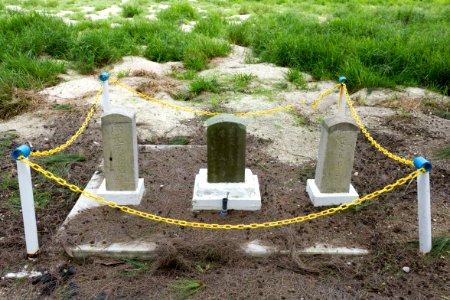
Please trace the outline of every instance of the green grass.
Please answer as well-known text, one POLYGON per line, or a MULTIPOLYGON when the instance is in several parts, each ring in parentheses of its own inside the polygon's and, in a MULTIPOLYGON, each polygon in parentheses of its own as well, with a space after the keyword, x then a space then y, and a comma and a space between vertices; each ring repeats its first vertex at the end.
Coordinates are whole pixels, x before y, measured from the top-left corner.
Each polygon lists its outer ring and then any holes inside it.
POLYGON ((57 104, 52 107, 52 110, 61 111, 69 111, 73 109, 73 105, 69 104, 57 104))
MULTIPOLYGON (((12 211, 17 213, 21 208, 21 204, 19 190, 18 180, 17 176, 13 176, 7 173, 0 173, 0 185, 1 189, 5 192, 8 198, 6 204, 8 208, 12 211)), ((47 191, 41 191, 39 187, 34 188, 33 192, 35 207, 37 209, 41 209, 46 207, 51 201, 51 193, 47 191)))
POLYGON ((132 4, 125 4, 123 5, 122 6, 122 16, 125 18, 132 18, 143 13, 143 9, 140 6, 132 4))
POLYGON ((174 282, 174 283, 170 285, 170 287, 176 294, 178 299, 185 299, 195 295, 203 289, 205 288, 205 286, 202 282, 198 280, 188 279, 179 279, 174 282))
POLYGON ((231 46, 225 41, 200 35, 201 34, 182 32, 175 24, 162 22, 163 23, 153 23, 152 28, 148 30, 148 34, 146 38, 148 42, 144 55, 148 59, 159 62, 176 61, 182 61, 187 69, 198 71, 205 69, 209 59, 218 56, 226 56, 231 50, 231 46))
POLYGON ((307 88, 307 84, 301 72, 298 68, 291 68, 287 71, 289 72, 286 72, 285 77, 286 80, 292 83, 297 87, 302 89, 306 89, 307 88))
POLYGON ((176 2, 166 9, 159 12, 157 16, 161 21, 165 21, 178 24, 178 23, 182 23, 188 21, 197 20, 199 17, 197 10, 191 6, 188 2, 176 2))
MULTIPOLYGON (((49 192, 43 192, 37 189, 34 189, 33 194, 34 200, 34 204, 35 208, 39 210, 48 206, 51 202, 51 193, 49 192)), ((17 211, 21 209, 21 202, 19 192, 15 191, 14 191, 12 195, 8 198, 8 205, 12 210, 17 211)))
POLYGON ((448 255, 446 256, 450 255, 450 236, 448 235, 446 236, 437 236, 432 238, 432 249, 430 253, 433 256, 438 257, 448 255))
POLYGON ((41 161, 48 166, 59 166, 66 167, 73 163, 78 162, 82 162, 86 160, 86 156, 78 154, 73 154, 57 153, 55 154, 43 157, 41 161))
POLYGON ((128 267, 127 269, 118 273, 119 276, 124 277, 133 277, 138 276, 149 271, 150 270, 150 266, 148 263, 140 261, 133 259, 124 259, 123 261, 128 267))
POLYGON ((130 74, 130 70, 121 70, 123 71, 119 71, 116 76, 117 76, 118 79, 125 78, 123 77, 128 77, 130 74))
POLYGON ((448 15, 450 9, 446 7, 439 11, 420 9, 409 9, 398 7, 385 8, 379 7, 368 9, 362 6, 355 6, 352 14, 337 10, 328 22, 320 23, 315 18, 293 13, 275 13, 253 18, 239 25, 230 25, 228 35, 230 40, 241 45, 252 47, 256 55, 264 61, 298 69, 308 73, 319 79, 336 79, 344 74, 349 80, 349 86, 353 89, 376 87, 393 87, 398 84, 428 87, 444 94, 449 94, 450 78, 450 49, 447 44, 450 27, 448 15))
POLYGON ((234 75, 233 76, 232 80, 233 84, 233 89, 236 91, 241 92, 246 91, 252 80, 256 78, 256 76, 252 74, 239 73, 234 75))
MULTIPOLYGON (((19 13, 0 9, 0 109, 0 118, 11 117, 28 108, 32 99, 23 95, 22 90, 37 90, 58 82, 57 75, 70 68, 84 74, 99 73, 106 65, 119 61, 124 55, 142 55, 157 62, 182 61, 189 71, 197 72, 207 68, 211 58, 228 55, 231 50, 230 42, 251 47, 246 56, 245 62, 269 62, 291 68, 285 78, 300 88, 306 87, 299 72, 306 72, 318 79, 336 80, 338 76, 345 75, 349 80, 349 88, 353 90, 361 88, 390 87, 400 85, 425 87, 447 95, 450 84, 450 49, 447 45, 450 28, 449 6, 438 0, 423 2, 408 0, 383 2, 370 0, 337 2, 308 0, 300 1, 267 0, 263 1, 199 1, 192 3, 185 1, 169 1, 170 8, 158 11, 159 21, 148 21, 142 16, 150 2, 143 0, 135 0, 126 4, 114 3, 123 7, 123 14, 104 21, 82 21, 71 27, 58 18, 35 13, 19 13), (240 24, 227 21, 226 17, 239 13, 249 13, 253 16, 240 24), (182 32, 178 25, 196 20, 193 32, 182 32), (209 13, 204 16, 197 11, 198 7, 207 8, 209 13), (113 21, 122 24, 115 29, 110 26, 113 21)), ((85 17, 80 11, 80 4, 74 1, 20 1, 5 0, 4 4, 14 4, 33 9, 44 9, 53 13, 60 9, 79 11, 70 16, 81 20, 85 17)), ((436 108, 436 103, 431 101, 425 105, 435 114, 449 119, 449 107, 444 104, 436 108)), ((113 2, 87 0, 83 5, 104 9, 113 2)))
POLYGON ((310 121, 305 117, 300 115, 296 115, 295 117, 294 115, 294 125, 297 127, 303 127, 308 126, 310 125, 310 121))
MULTIPOLYGON (((85 156, 78 154, 72 154, 59 153, 44 157, 40 161, 44 167, 56 175, 62 177, 66 177, 72 164, 76 162, 82 162, 86 160, 85 156)), ((46 177, 37 176, 33 178, 34 190, 33 188, 35 207, 38 209, 42 209, 47 207, 52 202, 52 198, 55 197, 52 190, 50 190, 44 186, 47 181, 46 177)), ((16 212, 21 208, 20 199, 18 188, 17 178, 6 174, 0 174, 2 178, 1 180, 0 187, 4 190, 10 191, 10 194, 8 198, 7 205, 11 210, 16 212)), ((57 191, 57 197, 60 197, 57 191)), ((69 199, 73 196, 68 196, 69 199)))
POLYGON ((219 95, 210 95, 209 98, 209 102, 211 106, 211 110, 214 112, 218 112, 222 111, 222 103, 224 100, 224 98, 219 95))
POLYGON ((433 153, 433 155, 435 159, 444 160, 450 160, 450 145, 446 145, 442 147, 438 149, 436 149, 433 153))
MULTIPOLYGON (((74 69, 83 74, 91 74, 106 65, 116 62, 126 55, 137 55, 142 54, 149 59, 160 62, 173 61, 182 61, 187 69, 195 71, 203 70, 207 66, 208 60, 214 57, 227 55, 231 50, 229 43, 224 40, 210 37, 197 33, 182 32, 177 25, 167 21, 159 22, 137 20, 133 21, 125 21, 121 27, 111 28, 108 21, 85 21, 69 27, 60 19, 34 13, 0 12, 0 41, 3 46, 0 50, 0 118, 6 118, 16 115, 28 107, 30 103, 29 99, 17 96, 17 90, 39 89, 57 82, 57 75, 65 72, 67 66, 74 69), (56 59, 68 62, 56 61, 56 59), (146 51, 142 50, 145 45, 146 51)), ((185 4, 171 6, 179 9, 186 8, 185 4)))
POLYGON ((177 137, 173 139, 167 144, 172 145, 188 145, 190 143, 189 139, 188 139, 184 137, 177 137))
POLYGON ((433 98, 428 98, 430 99, 424 99, 422 102, 426 109, 427 110, 433 114, 437 116, 445 119, 450 120, 450 101, 439 101, 433 98))
POLYGON ((171 75, 175 78, 179 80, 192 80, 196 78, 197 76, 197 72, 192 70, 187 70, 185 71, 179 72, 173 71, 171 75))
POLYGON ((219 83, 216 78, 210 78, 199 77, 191 82, 189 88, 189 92, 193 94, 193 95, 197 95, 203 92, 206 92, 219 93, 221 90, 219 83))
POLYGON ((197 33, 204 35, 208 37, 213 37, 217 38, 226 36, 226 30, 228 25, 227 21, 217 14, 209 14, 206 18, 202 18, 198 21, 193 30, 196 34, 197 33))
POLYGON ((15 139, 18 138, 18 134, 17 134, 14 132, 3 132, 1 133, 0 134, 0 159, 4 159, 2 158, 6 155, 5 153, 6 149, 8 149, 12 144, 15 139))

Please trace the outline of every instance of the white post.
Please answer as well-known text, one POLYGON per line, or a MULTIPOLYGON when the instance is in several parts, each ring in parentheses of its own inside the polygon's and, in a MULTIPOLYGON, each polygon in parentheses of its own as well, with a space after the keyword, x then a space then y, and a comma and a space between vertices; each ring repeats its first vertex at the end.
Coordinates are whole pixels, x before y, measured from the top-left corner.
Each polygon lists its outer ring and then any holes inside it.
POLYGON ((419 248, 421 253, 425 254, 430 252, 432 247, 432 236, 431 219, 430 196, 430 189, 429 172, 421 173, 417 178, 418 209, 419 233, 419 248))
MULTIPOLYGON (((347 102, 345 94, 344 86, 342 85, 341 84, 340 89, 338 103, 339 114, 344 115, 346 114, 347 102)), ((340 77, 339 79, 339 83, 343 83, 347 84, 348 81, 347 81, 346 77, 340 77)))
POLYGON ((17 160, 17 165, 19 186, 22 212, 24 223, 24 227, 26 246, 28 256, 32 256, 36 255, 39 250, 36 219, 35 215, 34 202, 32 187, 31 175, 30 166, 26 164, 19 160, 17 160))
POLYGON ((102 103, 103 111, 104 113, 108 113, 110 110, 109 91, 109 82, 108 84, 109 74, 107 73, 101 73, 99 76, 99 78, 102 82, 102 103))
POLYGON ((339 103, 341 104, 339 109, 341 114, 344 115, 346 114, 347 103, 346 98, 344 93, 344 89, 342 85, 340 89, 339 103))

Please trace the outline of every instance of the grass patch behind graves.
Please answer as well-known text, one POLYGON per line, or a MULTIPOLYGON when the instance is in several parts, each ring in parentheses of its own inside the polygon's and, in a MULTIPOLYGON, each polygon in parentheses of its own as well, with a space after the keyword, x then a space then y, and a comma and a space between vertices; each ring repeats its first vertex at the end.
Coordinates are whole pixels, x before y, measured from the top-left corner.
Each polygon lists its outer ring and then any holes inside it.
POLYGON ((121 27, 111 28, 109 22, 105 21, 92 22, 84 21, 72 26, 65 24, 61 19, 36 13, 27 13, 4 11, 0 11, 0 42, 2 46, 0 50, 0 118, 6 118, 16 115, 28 107, 31 101, 25 97, 17 97, 17 90, 41 89, 46 86, 57 83, 57 75, 65 72, 67 67, 72 68, 83 74, 90 74, 102 67, 117 61, 126 55, 143 55, 152 60, 160 62, 173 61, 183 61, 187 68, 196 71, 203 70, 207 66, 208 60, 214 57, 227 55, 231 50, 229 43, 223 40, 212 38, 196 33, 182 32, 176 24, 156 21, 126 21, 121 27))
POLYGON ((338 9, 328 21, 321 23, 315 18, 295 13, 274 13, 252 18, 241 24, 230 25, 228 36, 232 42, 252 47, 255 53, 263 61, 274 63, 281 66, 293 67, 310 74, 319 79, 334 79, 344 75, 348 78, 352 89, 376 87, 393 87, 398 84, 410 86, 423 86, 448 95, 450 83, 450 49, 447 45, 450 25, 448 7, 442 7, 440 11, 417 8, 385 7, 368 8, 354 5, 351 12, 338 9))
POLYGON ((134 4, 129 4, 127 3, 122 6, 122 16, 125 18, 131 18, 137 15, 139 15, 143 13, 143 9, 139 6, 134 4))
MULTIPOLYGON (((22 90, 36 90, 58 82, 57 75, 70 68, 84 74, 91 74, 127 55, 142 55, 157 62, 182 61, 188 70, 199 71, 206 68, 211 58, 230 54, 230 42, 251 47, 258 60, 292 68, 285 78, 302 89, 301 72, 307 72, 319 79, 334 79, 343 75, 349 79, 351 89, 378 87, 393 87, 398 84, 410 86, 423 86, 448 95, 450 83, 450 49, 447 45, 450 25, 449 17, 450 8, 437 0, 427 4, 401 0, 402 5, 389 3, 381 5, 366 1, 348 1, 344 4, 325 1, 319 4, 308 1, 265 1, 261 3, 246 1, 235 3, 214 2, 208 6, 215 5, 232 8, 233 12, 252 13, 252 17, 241 23, 226 20, 227 13, 212 9, 205 16, 196 9, 206 3, 171 2, 169 8, 158 11, 158 21, 150 21, 139 16, 144 10, 146 2, 137 0, 122 5, 124 17, 135 17, 129 21, 119 17, 120 27, 111 28, 111 20, 97 21, 82 21, 75 25, 68 25, 59 18, 31 12, 0 11, 0 119, 14 116, 30 106, 33 97, 22 97, 22 90), (193 32, 183 32, 178 25, 196 21, 193 32)), ((32 9, 43 7, 38 0, 33 6, 21 1, 17 3, 32 9)), ((66 5, 55 1, 48 7, 52 9, 66 5)), ((447 108, 437 111, 447 118, 447 108)), ((98 9, 106 7, 107 2, 100 2, 98 9)))
POLYGON ((197 10, 191 6, 188 2, 174 2, 170 7, 159 12, 157 16, 162 21, 164 21, 178 24, 183 22, 197 20, 199 17, 197 10))

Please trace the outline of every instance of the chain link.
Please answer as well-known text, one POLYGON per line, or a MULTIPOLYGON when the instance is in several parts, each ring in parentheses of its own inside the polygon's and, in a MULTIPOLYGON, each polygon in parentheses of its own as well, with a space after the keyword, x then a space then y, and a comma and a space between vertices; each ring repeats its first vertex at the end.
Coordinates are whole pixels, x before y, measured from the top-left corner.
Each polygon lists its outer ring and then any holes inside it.
POLYGON ((317 109, 316 108, 323 98, 330 94, 336 89, 341 86, 340 82, 339 84, 336 84, 335 86, 328 90, 324 92, 313 102, 312 107, 313 109, 317 109))
POLYGON ((413 161, 400 157, 390 152, 375 141, 364 126, 362 122, 358 116, 355 109, 354 108, 347 89, 345 84, 342 84, 344 88, 345 94, 346 99, 352 115, 355 120, 360 128, 361 131, 373 146, 382 153, 388 157, 394 160, 404 164, 414 166, 414 165, 413 161))
POLYGON ((185 227, 228 230, 235 229, 241 230, 246 229, 269 228, 304 222, 308 220, 313 220, 324 216, 329 215, 346 210, 353 206, 356 206, 362 203, 394 189, 394 188, 402 185, 417 177, 421 172, 425 172, 424 168, 414 171, 407 176, 399 179, 392 184, 390 184, 381 189, 369 194, 364 197, 355 199, 350 204, 344 204, 315 213, 277 221, 247 224, 217 224, 201 223, 162 217, 141 211, 106 200, 102 197, 95 195, 72 184, 68 183, 63 179, 44 169, 39 165, 26 158, 19 158, 33 169, 48 178, 55 181, 60 185, 68 188, 72 191, 79 193, 102 204, 145 219, 185 227))
POLYGON ((51 155, 59 152, 64 150, 68 147, 82 134, 90 120, 94 112, 99 101, 100 97, 102 93, 102 88, 100 88, 98 92, 94 101, 94 103, 90 108, 88 113, 84 121, 81 126, 73 136, 63 144, 53 149, 48 150, 44 151, 32 151, 29 156, 41 157, 51 155))
MULTIPOLYGON (((194 109, 184 107, 151 97, 140 92, 126 85, 115 79, 111 78, 109 80, 117 85, 142 98, 152 102, 157 103, 164 106, 178 110, 192 113, 200 115, 214 116, 219 115, 226 114, 219 112, 212 112, 194 109)), ((279 112, 292 109, 296 107, 296 104, 287 105, 287 106, 259 111, 251 112, 246 112, 232 113, 232 115, 239 116, 256 116, 279 112)), ((323 98, 331 93, 331 92, 341 85, 337 83, 337 85, 321 94, 313 103, 319 102, 323 98)), ((297 103, 300 104, 305 104, 305 101, 297 103)))

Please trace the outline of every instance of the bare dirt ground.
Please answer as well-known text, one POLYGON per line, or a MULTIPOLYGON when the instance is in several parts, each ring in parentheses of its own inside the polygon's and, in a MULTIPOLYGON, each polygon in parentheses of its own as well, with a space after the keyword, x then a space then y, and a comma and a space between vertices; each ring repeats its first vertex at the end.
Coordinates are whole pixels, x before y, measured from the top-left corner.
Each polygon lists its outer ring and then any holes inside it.
MULTIPOLYGON (((185 299, 344 299, 361 298, 446 299, 450 294, 450 267, 448 255, 423 256, 418 253, 416 187, 414 181, 380 197, 364 207, 305 223, 270 230, 217 232, 151 223, 105 208, 98 208, 80 216, 78 225, 67 230, 71 235, 66 239, 73 242, 90 242, 114 232, 116 241, 134 237, 159 236, 161 248, 159 260, 148 262, 92 258, 84 260, 74 260, 66 255, 56 233, 78 196, 32 174, 36 190, 50 192, 52 203, 37 211, 41 256, 32 261, 26 259, 20 210, 9 207, 9 199, 14 192, 14 188, 2 188, 0 195, 0 265, 1 275, 25 269, 39 271, 47 274, 40 281, 29 279, 0 279, 0 298, 17 299, 185 299), (356 257, 309 256, 299 257, 293 255, 250 259, 235 251, 237 242, 256 239, 264 240, 292 251, 322 242, 340 246, 360 246, 369 249, 370 255, 356 257), (178 282, 185 279, 198 280, 202 283, 193 296, 175 287, 178 282), (110 222, 106 224, 96 222, 98 215, 108 215, 110 222)), ((334 111, 337 94, 333 94, 322 103, 319 112, 314 112, 305 106, 292 113, 278 113, 262 118, 249 118, 247 164, 259 177, 263 199, 263 210, 256 213, 232 212, 225 221, 231 223, 246 223, 280 219, 319 211, 310 204, 305 191, 306 179, 313 178, 320 130, 320 118, 334 111), (295 126, 298 115, 308 117, 309 123, 304 126, 295 126)), ((410 105, 430 95, 412 90, 395 92, 395 104, 405 110, 394 109, 390 92, 376 100, 361 92, 357 111, 377 141, 399 155, 409 158, 419 155, 432 158, 434 150, 450 143, 450 121, 436 116, 425 107, 410 105)), ((1 124, 1 132, 16 129, 19 136, 6 147, 0 166, 3 182, 8 175, 15 179, 15 164, 7 153, 22 142, 29 142, 37 149, 48 149, 65 142, 78 128, 96 92, 95 78, 66 75, 64 83, 41 92, 46 98, 34 111, 1 124), (70 110, 55 110, 55 105, 70 104, 70 110)), ((206 155, 201 151, 173 150, 155 156, 150 153, 140 154, 140 173, 145 178, 147 192, 141 208, 146 211, 172 217, 207 222, 221 222, 216 212, 193 214, 189 210, 194 176, 206 163, 206 155)), ((184 137, 192 145, 206 145, 203 119, 189 113, 178 112, 140 99, 112 84, 110 92, 113 105, 121 105, 137 111, 139 144, 167 144, 177 137, 184 137)), ((412 169, 392 161, 376 151, 360 133, 358 140, 352 182, 361 196, 410 173, 412 169)), ((87 160, 72 164, 65 179, 84 186, 101 162, 100 113, 96 112, 87 129, 67 152, 83 154, 87 160)), ((450 169, 449 160, 433 160, 434 167, 431 173, 433 236, 448 236, 450 229, 449 183, 450 169)), ((122 81, 145 92, 155 89, 155 82, 162 78, 160 90, 155 91, 155 97, 180 105, 203 109, 209 109, 208 103, 175 101, 170 97, 168 81, 183 89, 187 84, 165 76, 173 67, 159 67, 162 73, 152 70, 159 77, 139 76, 125 77, 122 81)), ((329 82, 309 82, 310 89, 280 92, 272 103, 263 97, 254 97, 249 111, 294 103, 303 98, 309 105, 321 91, 335 83, 329 82)), ((244 110, 248 95, 237 95, 223 106, 233 111, 244 110)), ((215 62, 212 69, 219 73, 233 60, 243 60, 240 55, 215 62)), ((264 78, 259 83, 266 86, 283 79, 264 78)), ((255 70, 268 67, 257 66, 255 70)))

